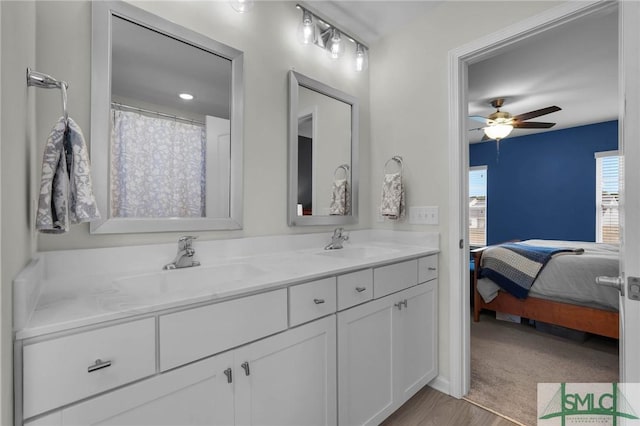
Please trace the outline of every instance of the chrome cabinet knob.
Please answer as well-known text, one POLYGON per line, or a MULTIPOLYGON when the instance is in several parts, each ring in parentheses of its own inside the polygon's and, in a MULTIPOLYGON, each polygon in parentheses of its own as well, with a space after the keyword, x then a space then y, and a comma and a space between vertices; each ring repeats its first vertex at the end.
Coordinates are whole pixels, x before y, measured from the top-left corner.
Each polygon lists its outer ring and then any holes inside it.
POLYGON ((366 287, 357 287, 355 288, 358 293, 360 293, 366 290, 366 287))
POLYGON ((325 303, 325 299, 321 299, 315 298, 313 300, 315 304, 321 304, 325 303))

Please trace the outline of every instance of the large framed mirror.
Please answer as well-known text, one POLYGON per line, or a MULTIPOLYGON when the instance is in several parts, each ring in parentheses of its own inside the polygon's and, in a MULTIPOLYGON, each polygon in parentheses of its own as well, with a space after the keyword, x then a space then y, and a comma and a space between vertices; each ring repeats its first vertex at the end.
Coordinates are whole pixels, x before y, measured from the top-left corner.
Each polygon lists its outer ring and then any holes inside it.
POLYGON ((243 53, 233 48, 126 3, 101 1, 92 3, 91 153, 95 196, 103 219, 91 223, 91 233, 122 233, 242 229, 243 81, 243 53))
POLYGON ((289 71, 289 144, 288 222, 289 226, 312 225, 340 225, 357 223, 358 203, 358 151, 359 107, 357 98, 294 71, 289 71))

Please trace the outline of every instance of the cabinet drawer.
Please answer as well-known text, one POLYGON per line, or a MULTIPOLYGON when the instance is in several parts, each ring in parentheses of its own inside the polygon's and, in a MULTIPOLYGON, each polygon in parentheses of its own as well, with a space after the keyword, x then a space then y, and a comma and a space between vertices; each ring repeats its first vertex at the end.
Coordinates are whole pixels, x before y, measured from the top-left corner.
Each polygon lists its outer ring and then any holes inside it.
POLYGON ((24 346, 23 352, 24 419, 34 415, 153 374, 156 370, 155 341, 155 319, 146 319, 90 331, 24 346))
POLYGON ((289 294, 290 327, 336 312, 336 278, 332 277, 324 279, 290 287, 289 294))
POLYGON ((164 371, 189 362, 206 357, 243 344, 278 332, 287 328, 287 300, 286 289, 278 290, 161 316, 159 325, 160 347, 160 369, 164 371))
POLYGON ((371 268, 366 270, 360 271, 343 275, 337 277, 338 310, 343 310, 356 305, 367 301, 373 299, 373 272, 371 268))
POLYGON ((418 282, 423 283, 434 279, 438 277, 438 255, 432 255, 418 259, 418 282))
POLYGON ((402 262, 377 268, 374 269, 374 297, 379 298, 392 293, 399 291, 417 284, 418 282, 418 261, 415 259, 408 261, 402 262))

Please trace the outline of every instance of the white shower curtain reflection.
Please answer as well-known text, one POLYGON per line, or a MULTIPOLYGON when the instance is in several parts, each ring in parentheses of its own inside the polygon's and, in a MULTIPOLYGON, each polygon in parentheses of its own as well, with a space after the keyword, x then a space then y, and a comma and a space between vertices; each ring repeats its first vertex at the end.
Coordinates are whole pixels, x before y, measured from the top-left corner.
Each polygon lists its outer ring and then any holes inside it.
POLYGON ((205 213, 205 184, 206 132, 204 127, 173 120, 146 116, 135 112, 112 110, 113 116, 111 138, 111 209, 113 217, 203 217, 205 213))

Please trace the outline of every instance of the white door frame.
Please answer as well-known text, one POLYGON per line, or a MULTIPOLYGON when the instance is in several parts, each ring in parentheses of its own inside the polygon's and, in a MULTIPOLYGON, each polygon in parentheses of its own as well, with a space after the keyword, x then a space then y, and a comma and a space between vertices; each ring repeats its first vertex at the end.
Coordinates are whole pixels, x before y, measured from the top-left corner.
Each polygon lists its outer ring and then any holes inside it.
POLYGON ((451 252, 449 259, 449 268, 450 292, 449 297, 450 375, 449 394, 459 399, 468 393, 470 385, 470 300, 468 263, 469 253, 467 221, 468 213, 468 132, 467 128, 468 106, 468 66, 496 55, 501 49, 553 28, 607 8, 616 6, 616 2, 608 1, 587 1, 583 2, 568 2, 559 6, 453 50, 449 52, 449 159, 450 173, 449 188, 451 217, 455 218, 449 231, 449 245, 451 252))

